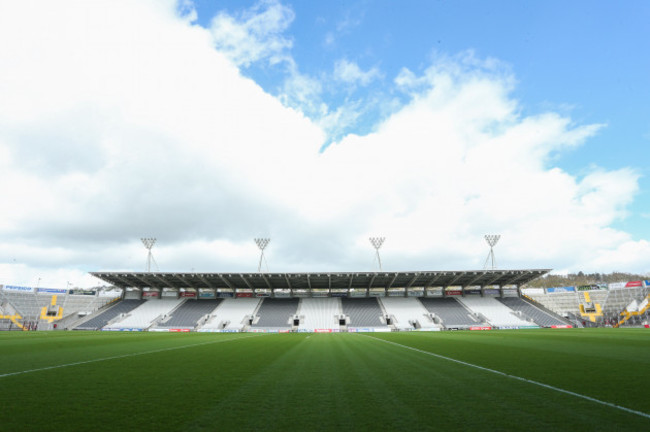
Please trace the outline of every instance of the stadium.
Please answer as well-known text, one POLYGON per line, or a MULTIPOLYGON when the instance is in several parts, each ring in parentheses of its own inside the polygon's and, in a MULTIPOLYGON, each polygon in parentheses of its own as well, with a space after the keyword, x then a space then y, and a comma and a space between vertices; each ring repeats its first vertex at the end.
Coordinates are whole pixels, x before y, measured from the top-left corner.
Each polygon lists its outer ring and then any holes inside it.
POLYGON ((548 273, 549 269, 438 271, 326 273, 263 273, 92 272, 105 286, 93 289, 63 289, 2 285, 0 321, 3 355, 0 361, 3 430, 290 430, 394 430, 645 430, 650 424, 647 393, 643 389, 650 359, 649 334, 647 329, 649 281, 630 281, 609 286, 526 288, 527 283, 548 273))

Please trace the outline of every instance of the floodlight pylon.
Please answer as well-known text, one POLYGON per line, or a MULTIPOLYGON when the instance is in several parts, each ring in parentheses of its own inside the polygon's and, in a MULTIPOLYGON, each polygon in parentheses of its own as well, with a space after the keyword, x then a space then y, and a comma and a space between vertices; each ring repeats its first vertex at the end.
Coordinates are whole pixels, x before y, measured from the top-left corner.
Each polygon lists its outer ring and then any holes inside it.
MULTIPOLYGON (((270 242, 270 238, 255 238, 254 240, 256 244, 260 250, 260 258, 258 266, 258 272, 261 272, 262 263, 263 259, 265 261, 264 251, 270 242)), ((268 264, 267 266, 267 272, 268 270, 268 264)))
POLYGON ((143 244, 148 251, 147 260, 147 272, 151 272, 151 264, 153 261, 157 268, 157 263, 156 263, 152 253, 152 249, 157 240, 156 238, 141 238, 141 240, 143 244))
POLYGON ((380 257, 379 250, 383 244, 385 240, 385 237, 371 237, 369 238, 371 245, 375 248, 376 252, 376 256, 378 263, 380 273, 382 270, 383 272, 382 267, 381 259, 380 257))
POLYGON ((484 264, 484 269, 487 270, 488 268, 488 263, 491 262, 491 270, 494 270, 496 267, 496 260, 494 252, 494 247, 498 242, 501 236, 499 235, 485 235, 484 237, 486 241, 490 247, 489 253, 484 264))

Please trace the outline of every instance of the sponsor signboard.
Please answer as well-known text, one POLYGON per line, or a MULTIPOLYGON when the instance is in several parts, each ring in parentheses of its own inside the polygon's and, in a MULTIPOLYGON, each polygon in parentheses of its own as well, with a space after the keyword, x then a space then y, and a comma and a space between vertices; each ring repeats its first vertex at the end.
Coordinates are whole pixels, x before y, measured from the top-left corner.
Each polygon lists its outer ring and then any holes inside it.
POLYGON ((500 290, 496 288, 485 288, 484 291, 483 290, 485 296, 499 296, 500 294, 500 290))
POLYGON ((367 294, 371 297, 385 297, 386 292, 382 290, 380 291, 374 291, 370 290, 367 294))
POLYGON ((548 293, 562 293, 575 292, 575 287, 573 286, 569 286, 567 287, 559 287, 547 288, 546 291, 548 293))
POLYGON ((217 297, 220 298, 232 298, 234 297, 234 293, 230 292, 219 292, 218 294, 217 292, 217 297))
POLYGON ((389 290, 388 292, 388 296, 391 297, 404 297, 405 293, 403 290, 398 290, 392 291, 394 290, 389 290))
POLYGON ((161 295, 161 297, 170 298, 178 298, 178 292, 174 291, 163 291, 161 295))
POLYGON ((544 288, 524 288, 526 289, 522 289, 522 294, 527 295, 543 295, 544 293, 544 288))
POLYGON ((515 288, 504 288, 502 291, 502 296, 505 297, 518 297, 518 290, 515 288))
POLYGON ((11 285, 5 285, 3 289, 6 291, 20 292, 27 293, 33 293, 34 291, 34 287, 15 286, 11 285))
POLYGON ((122 291, 121 290, 117 291, 113 290, 109 291, 106 291, 100 290, 98 295, 100 296, 98 297, 119 297, 122 295, 122 291))
POLYGON ((159 292, 157 291, 145 291, 143 292, 142 293, 142 297, 145 298, 145 297, 154 298, 159 297, 159 292))
POLYGON ((191 298, 195 298, 197 297, 197 293, 196 292, 184 291, 182 292, 180 292, 180 297, 191 298))
POLYGON ((38 293, 57 294, 67 294, 67 289, 63 289, 45 288, 38 288, 37 291, 38 293))
POLYGON ((94 290, 72 289, 69 292, 69 294, 74 295, 83 295, 94 296, 96 293, 96 291, 94 290))
POLYGON ((407 296, 410 297, 423 297, 424 295, 424 290, 408 290, 407 292, 407 296))
POLYGON ((641 287, 642 285, 642 281, 629 281, 631 282, 627 282, 627 283, 625 286, 626 288, 631 287, 641 287))
POLYGON ((645 287, 650 287, 650 280, 645 280, 644 283, 645 287))
POLYGON ((446 292, 445 290, 445 295, 448 296, 460 296, 462 295, 462 291, 460 290, 447 290, 446 292))
POLYGON ((256 297, 261 298, 266 298, 271 296, 271 294, 269 293, 263 292, 259 292, 261 293, 256 293, 256 297))
POLYGON ((481 293, 481 292, 480 288, 472 288, 470 289, 465 289, 465 291, 464 291, 466 295, 480 295, 481 293))
POLYGON ((470 330, 490 330, 493 328, 489 326, 473 326, 468 329, 470 330))
POLYGON ((248 298, 252 298, 253 297, 253 293, 251 292, 237 292, 236 295, 236 297, 248 298))
POLYGON ((442 288, 437 288, 439 289, 430 289, 426 290, 426 296, 429 297, 443 297, 444 294, 442 288))
POLYGON ((216 297, 214 292, 209 292, 209 291, 207 292, 200 292, 199 294, 199 298, 206 299, 213 299, 216 297))
POLYGON ((618 282, 614 283, 609 283, 608 285, 610 290, 612 290, 621 289, 626 287, 626 282, 618 282))
POLYGON ((331 333, 332 331, 332 329, 314 329, 314 332, 317 333, 331 333))
POLYGON ((553 325, 550 327, 555 329, 559 328, 572 328, 572 325, 553 325))
POLYGON ((190 332, 190 329, 184 328, 178 329, 180 328, 173 328, 168 330, 170 331, 168 332, 190 332))
POLYGON ((343 292, 332 292, 331 296, 334 297, 347 297, 347 293, 343 292))

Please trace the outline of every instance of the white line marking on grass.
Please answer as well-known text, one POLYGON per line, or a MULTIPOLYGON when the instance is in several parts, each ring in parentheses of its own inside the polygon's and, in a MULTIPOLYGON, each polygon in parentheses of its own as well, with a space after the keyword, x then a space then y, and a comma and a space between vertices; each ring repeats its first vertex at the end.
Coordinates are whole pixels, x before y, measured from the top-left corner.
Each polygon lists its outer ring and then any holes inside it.
POLYGON ((581 394, 536 381, 513 375, 496 370, 466 362, 442 355, 401 344, 372 336, 360 334, 360 335, 383 342, 435 357, 492 373, 513 379, 525 382, 566 394, 570 395, 603 405, 611 407, 646 418, 650 418, 650 414, 628 408, 618 405, 581 394))
POLYGON ((206 345, 226 342, 249 338, 254 336, 246 336, 224 340, 219 340, 173 347, 171 347, 136 353, 132 353, 108 357, 83 361, 59 365, 45 367, 15 372, 0 374, 0 378, 35 372, 67 367, 104 361, 131 357, 168 351, 170 351, 206 345))

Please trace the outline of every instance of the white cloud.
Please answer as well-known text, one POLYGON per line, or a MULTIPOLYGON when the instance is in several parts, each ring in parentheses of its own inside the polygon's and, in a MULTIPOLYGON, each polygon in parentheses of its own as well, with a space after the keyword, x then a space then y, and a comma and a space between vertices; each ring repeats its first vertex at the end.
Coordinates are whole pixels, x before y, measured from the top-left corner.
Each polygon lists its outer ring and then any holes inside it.
POLYGON ((292 40, 282 35, 295 18, 293 11, 276 0, 265 0, 257 3, 251 8, 235 17, 223 12, 218 14, 212 21, 211 30, 216 45, 219 50, 225 53, 238 65, 247 66, 265 58, 271 65, 291 60, 287 52, 292 47, 292 40))
MULTIPOLYGON (((649 246, 610 226, 623 217, 636 192, 638 173, 626 167, 618 170, 595 169, 581 179, 552 166, 553 154, 584 143, 599 130, 599 125, 574 126, 570 119, 554 113, 522 118, 510 75, 467 65, 435 64, 421 75, 402 73, 413 100, 378 125, 374 134, 348 135, 321 152, 325 138, 322 128, 242 76, 230 57, 242 65, 259 54, 247 47, 240 58, 213 48, 213 33, 194 25, 172 2, 0 3, 0 283, 33 284, 39 276, 47 286, 93 284, 87 270, 144 269, 145 252, 138 238, 155 235, 159 240, 154 252, 162 271, 248 271, 256 268, 255 235, 273 238, 267 253, 270 271, 363 270, 372 268, 369 235, 386 235, 382 253, 385 269, 407 270, 481 267, 487 251, 482 235, 493 232, 503 234, 496 259, 504 267, 555 267, 588 271, 640 270, 649 246)), ((286 21, 245 15, 262 44, 286 21)), ((298 92, 308 104, 322 89, 307 79, 298 92)), ((314 109, 342 122, 349 113, 332 113, 315 102, 314 109)))
POLYGON ((346 59, 342 59, 337 61, 334 68, 334 78, 337 80, 347 84, 366 86, 376 79, 380 77, 381 75, 380 71, 374 67, 364 72, 357 64, 346 59))

